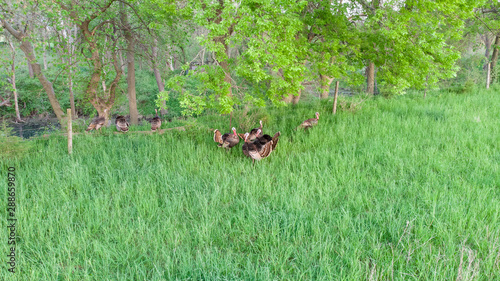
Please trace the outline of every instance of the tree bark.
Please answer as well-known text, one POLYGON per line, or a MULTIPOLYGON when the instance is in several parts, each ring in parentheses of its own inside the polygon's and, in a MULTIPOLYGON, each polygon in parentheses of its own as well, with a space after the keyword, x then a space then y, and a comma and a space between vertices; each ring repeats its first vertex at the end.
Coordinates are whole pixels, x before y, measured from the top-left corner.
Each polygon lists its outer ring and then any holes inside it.
POLYGON ((29 76, 30 79, 33 79, 34 77, 33 69, 28 59, 26 57, 27 61, 27 64, 29 76))
MULTIPOLYGON (((227 61, 228 60, 221 60, 217 58, 218 63, 224 72, 224 77, 223 82, 227 83, 229 85, 227 95, 232 98, 232 91, 231 82, 232 80, 230 74, 229 65, 227 61)), ((227 57, 228 51, 228 47, 226 43, 226 36, 222 36, 220 37, 215 39, 215 42, 220 43, 224 47, 224 51, 227 57)))
POLYGON ((74 119, 78 118, 75 106, 74 92, 73 89, 72 70, 71 64, 72 62, 71 55, 69 58, 69 62, 70 66, 68 69, 68 85, 70 96, 70 104, 72 116, 72 119, 74 119))
POLYGON ((103 65, 101 55, 93 34, 89 28, 90 20, 88 19, 80 23, 79 27, 88 43, 92 54, 90 59, 93 64, 93 71, 86 89, 86 95, 90 102, 98 112, 100 116, 104 116, 107 127, 111 107, 114 105, 116 88, 122 74, 121 68, 118 62, 116 52, 112 51, 112 60, 116 75, 110 85, 109 90, 105 90, 103 97, 100 97, 97 92, 97 89, 101 80, 101 75, 103 71, 103 65), (107 108, 107 112, 103 110, 107 108))
POLYGON ((334 79, 326 75, 324 75, 320 73, 321 85, 321 98, 324 99, 328 98, 329 94, 330 86, 334 79))
POLYGON ((135 76, 135 45, 136 41, 130 24, 127 16, 125 12, 125 7, 123 3, 121 3, 121 8, 120 13, 122 25, 125 27, 124 33, 127 44, 127 75, 128 93, 129 103, 130 123, 134 125, 138 125, 138 115, 136 95, 135 76))
POLYGON ((367 93, 371 94, 372 95, 374 94, 375 86, 375 66, 373 62, 369 61, 366 69, 367 83, 367 93))
POLYGON ((74 44, 76 40, 77 33, 77 28, 73 28, 72 24, 70 27, 68 31, 69 37, 69 41, 68 48, 69 56, 68 60, 69 64, 68 71, 68 86, 70 94, 70 103, 72 118, 74 119, 78 118, 77 112, 76 111, 74 95, 73 86, 72 73, 73 65, 72 67, 73 62, 72 60, 73 56, 75 53, 75 48, 74 44), (73 32, 74 30, 74 34, 73 36, 73 32))
POLYGON ((492 41, 490 37, 489 38, 488 33, 486 33, 482 35, 482 38, 484 42, 485 46, 485 57, 489 59, 491 46, 492 41))
POLYGON ((495 38, 495 40, 492 54, 490 67, 491 75, 491 82, 495 82, 497 77, 497 74, 495 70, 498 59, 500 44, 500 34, 497 34, 495 38))
POLYGON ((64 121, 65 115, 55 95, 55 92, 52 83, 46 78, 42 72, 40 64, 38 64, 34 53, 34 49, 32 44, 27 37, 26 32, 20 31, 15 30, 11 25, 2 18, 0 20, 5 29, 17 39, 21 43, 20 46, 21 49, 24 53, 32 69, 34 74, 38 79, 42 85, 49 99, 50 103, 57 118, 61 125, 64 125, 64 121))
POLYGON ((299 88, 297 96, 292 93, 289 94, 283 98, 283 101, 286 103, 293 103, 294 105, 298 103, 300 99, 301 95, 301 88, 300 90, 299 88))
POLYGON ((18 96, 16 84, 15 67, 15 56, 16 52, 13 44, 10 39, 8 39, 8 43, 11 49, 11 59, 12 57, 11 70, 12 74, 11 78, 11 82, 14 96, 14 100, 16 116, 16 122, 22 122, 20 115, 19 107, 18 102, 18 96))
POLYGON ((303 90, 299 89, 298 94, 299 95, 294 95, 292 99, 292 103, 295 105, 298 104, 299 101, 301 96, 301 91, 303 90))
POLYGON ((48 69, 47 54, 47 33, 46 35, 47 31, 46 28, 44 28, 42 33, 43 39, 42 46, 43 50, 43 60, 44 70, 46 70, 48 69))
POLYGON ((118 56, 120 61, 120 65, 123 73, 124 71, 125 73, 125 64, 123 58, 123 56, 121 50, 118 50, 118 56))
MULTIPOLYGON (((154 40, 152 47, 152 65, 153 71, 157 84, 159 91, 160 92, 164 91, 165 88, 162 80, 157 61, 158 61, 158 49, 157 44, 158 46, 158 41, 155 37, 154 40)), ((160 112, 161 115, 164 115, 168 113, 168 109, 161 109, 160 112)), ((166 101, 162 99, 161 103, 164 108, 166 108, 166 101)))

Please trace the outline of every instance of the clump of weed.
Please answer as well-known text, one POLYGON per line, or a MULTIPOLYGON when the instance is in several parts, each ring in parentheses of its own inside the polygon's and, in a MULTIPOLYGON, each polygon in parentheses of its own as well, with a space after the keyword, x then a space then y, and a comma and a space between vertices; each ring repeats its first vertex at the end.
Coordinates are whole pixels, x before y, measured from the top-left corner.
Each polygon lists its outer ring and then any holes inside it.
POLYGON ((363 103, 371 96, 365 95, 367 96, 363 96, 359 95, 362 96, 357 100, 350 99, 348 100, 345 99, 339 100, 338 107, 341 111, 346 111, 353 112, 353 113, 357 111, 362 109, 363 103))
POLYGON ((29 143, 21 138, 16 136, 14 136, 12 132, 13 128, 7 127, 5 120, 0 127, 0 143, 3 145, 0 145, 0 157, 5 159, 12 158, 24 155, 28 151, 30 147, 30 143, 29 143))
POLYGON ((259 109, 255 110, 249 110, 248 108, 244 108, 243 110, 234 114, 233 119, 235 123, 235 124, 239 124, 239 128, 244 131, 247 132, 254 128, 259 127, 259 123, 260 119, 263 123, 268 123, 269 116, 260 110, 259 109))

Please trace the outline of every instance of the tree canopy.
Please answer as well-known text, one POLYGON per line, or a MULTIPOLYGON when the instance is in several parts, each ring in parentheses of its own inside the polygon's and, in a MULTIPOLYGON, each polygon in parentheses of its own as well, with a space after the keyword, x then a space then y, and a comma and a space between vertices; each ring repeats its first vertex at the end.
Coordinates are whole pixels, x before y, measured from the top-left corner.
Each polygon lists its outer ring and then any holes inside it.
MULTIPOLYGON (((264 1, 252 0, 184 1, 162 0, 149 1, 127 0, 111 0, 87 1, 69 0, 24 2, 9 0, 0 5, 1 33, 12 37, 28 59, 28 67, 36 70, 35 75, 43 86, 55 114, 60 119, 65 116, 59 101, 69 99, 73 108, 77 97, 78 109, 92 107, 101 115, 109 113, 122 93, 128 92, 129 109, 124 111, 136 119, 137 103, 142 103, 141 88, 136 101, 136 74, 137 62, 146 64, 154 75, 156 90, 151 105, 161 107, 165 113, 172 108, 172 99, 176 99, 183 115, 199 114, 210 107, 223 114, 231 113, 237 106, 274 104, 282 105, 288 102, 297 102, 306 86, 316 85, 322 98, 328 97, 329 87, 334 79, 359 87, 367 83, 368 92, 372 92, 375 83, 381 93, 389 95, 404 93, 407 89, 424 89, 436 87, 440 81, 454 77, 459 70, 460 59, 464 52, 458 45, 467 36, 496 37, 491 60, 494 67, 498 56, 499 37, 498 5, 496 1, 471 1, 453 0, 415 1, 411 0, 295 1, 286 0, 264 1), (71 95, 61 95, 51 88, 51 68, 65 69, 64 73, 71 95), (39 67, 43 56, 44 68, 39 67), (73 85, 78 85, 74 96, 73 85), (51 57, 50 63, 46 63, 47 56, 51 57)), ((485 48, 490 48, 485 38, 485 48)), ((12 96, 4 93, 3 98, 12 96)))

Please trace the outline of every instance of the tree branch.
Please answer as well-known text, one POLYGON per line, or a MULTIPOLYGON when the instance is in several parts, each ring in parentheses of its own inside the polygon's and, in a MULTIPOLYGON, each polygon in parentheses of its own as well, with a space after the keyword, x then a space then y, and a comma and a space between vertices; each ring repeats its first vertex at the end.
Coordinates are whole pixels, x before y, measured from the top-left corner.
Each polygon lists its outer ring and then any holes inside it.
POLYGON ((366 0, 357 0, 358 3, 362 5, 366 9, 372 12, 372 14, 374 14, 376 9, 367 3, 366 0))
POLYGON ((3 27, 18 40, 22 40, 25 35, 23 32, 15 30, 5 19, 1 18, 0 17, 0 22, 1 22, 3 27))
POLYGON ((107 21, 100 22, 97 26, 93 28, 91 32, 90 32, 92 36, 94 36, 96 31, 100 28, 105 24, 110 23, 114 23, 114 21, 110 20, 105 20, 107 21))
POLYGON ((481 18, 476 15, 474 15, 476 19, 478 19, 488 30, 494 34, 495 34, 497 33, 493 31, 481 18))

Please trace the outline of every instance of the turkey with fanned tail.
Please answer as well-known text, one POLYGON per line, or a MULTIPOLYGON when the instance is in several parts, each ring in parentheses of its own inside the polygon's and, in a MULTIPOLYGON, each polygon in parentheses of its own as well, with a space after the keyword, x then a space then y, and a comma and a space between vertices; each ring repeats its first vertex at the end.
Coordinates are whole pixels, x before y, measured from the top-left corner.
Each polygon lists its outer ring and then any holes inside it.
POLYGON ((158 116, 157 109, 155 109, 156 116, 151 120, 151 131, 157 131, 161 126, 161 122, 162 124, 160 117, 158 116))
POLYGON ((222 147, 228 150, 230 149, 239 143, 239 138, 235 128, 233 126, 232 131, 234 133, 227 133, 222 135, 220 131, 217 128, 214 132, 214 141, 219 144, 217 146, 222 147))
MULTIPOLYGON (((262 159, 263 158, 268 157, 275 148, 279 140, 280 132, 277 132, 272 138, 268 135, 264 135, 261 137, 257 138, 253 141, 249 140, 250 133, 246 133, 244 136, 245 143, 242 147, 243 153, 248 157, 252 158, 254 162, 262 159)), ((259 133, 261 133, 259 128, 259 133)))
POLYGON ((118 131, 123 132, 128 132, 129 128, 129 124, 126 120, 124 116, 120 115, 116 117, 115 124, 118 131))

